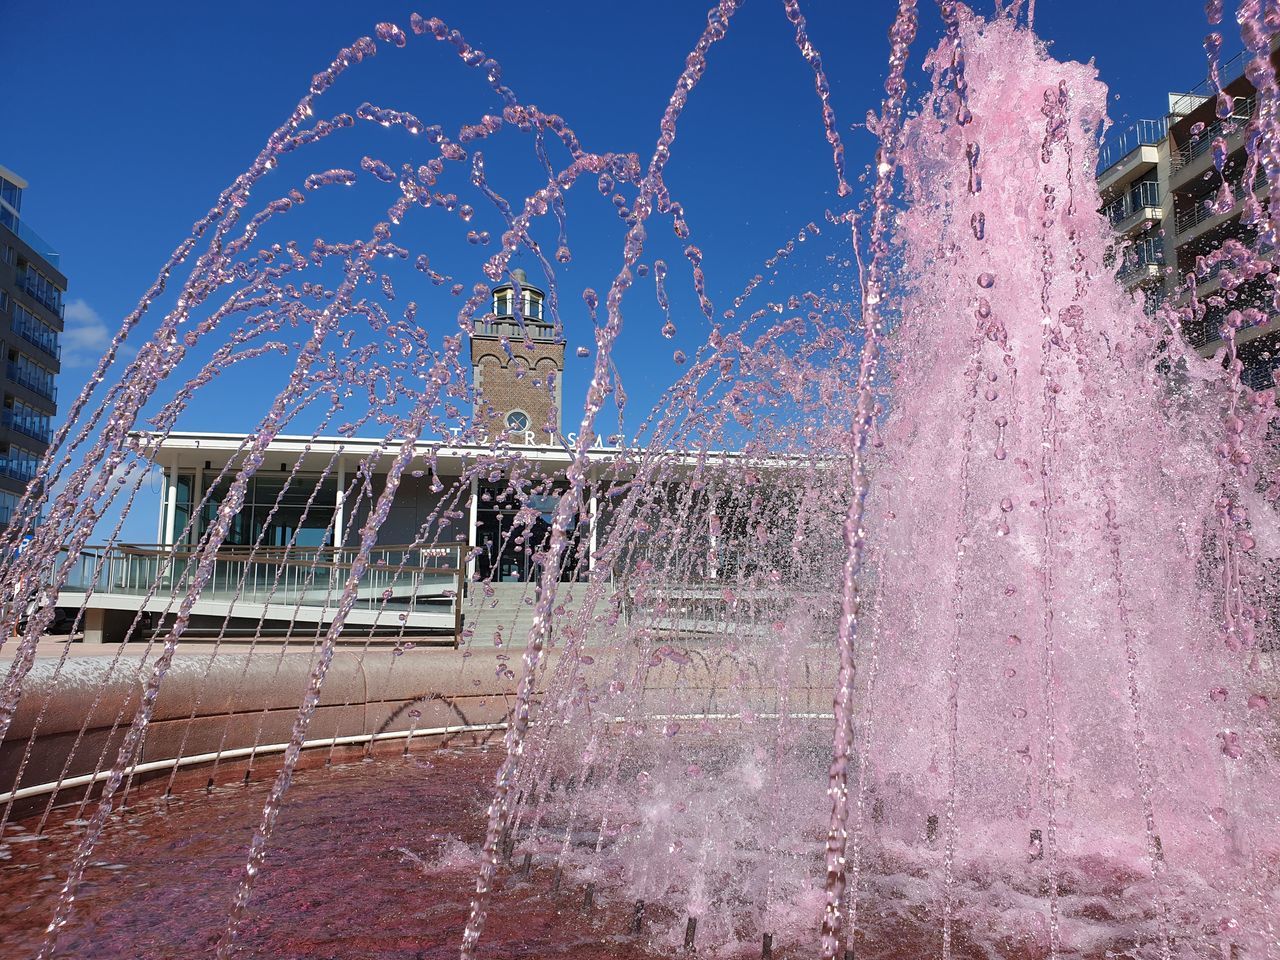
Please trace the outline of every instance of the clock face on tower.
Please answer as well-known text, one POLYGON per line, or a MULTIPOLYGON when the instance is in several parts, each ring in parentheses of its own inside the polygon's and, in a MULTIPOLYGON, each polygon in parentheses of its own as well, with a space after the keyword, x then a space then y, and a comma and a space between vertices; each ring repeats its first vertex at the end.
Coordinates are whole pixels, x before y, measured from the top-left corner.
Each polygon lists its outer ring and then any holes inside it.
POLYGON ((526 432, 529 428, 530 420, 529 416, 522 411, 518 410, 513 410, 506 415, 506 425, 509 430, 515 432, 526 432))

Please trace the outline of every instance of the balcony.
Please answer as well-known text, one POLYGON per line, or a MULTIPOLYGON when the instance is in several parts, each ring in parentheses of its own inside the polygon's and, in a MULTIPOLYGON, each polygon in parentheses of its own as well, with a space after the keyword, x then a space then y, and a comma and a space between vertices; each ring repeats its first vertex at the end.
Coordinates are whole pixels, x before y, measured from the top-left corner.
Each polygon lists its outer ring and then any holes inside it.
POLYGON ((38 461, 9 457, 0 457, 0 475, 6 476, 24 483, 29 483, 36 477, 38 470, 38 461))
POLYGON ((1125 234, 1149 220, 1159 220, 1162 216, 1160 191, 1158 181, 1144 180, 1136 183, 1119 197, 1104 207, 1102 211, 1107 217, 1118 233, 1125 234))
MULTIPOLYGON (((1239 212, 1240 202, 1249 190, 1246 184, 1242 180, 1232 186, 1232 194, 1234 202, 1229 211, 1215 211, 1213 207, 1217 196, 1216 192, 1212 192, 1206 196, 1200 198, 1191 206, 1180 211, 1175 218, 1175 231, 1181 244, 1189 239, 1186 235, 1202 224, 1219 217, 1229 217, 1239 212)), ((1267 183, 1265 171, 1260 164, 1252 185, 1255 190, 1267 183)))
POLYGON ((38 375, 12 361, 8 361, 6 370, 8 379, 55 403, 57 399, 57 387, 52 382, 52 374, 38 375))
POLYGON ((49 328, 42 324, 28 320, 15 311, 11 326, 17 334, 49 356, 56 360, 60 361, 61 355, 61 349, 57 334, 49 328))
POLYGON ((1139 120, 1131 127, 1127 128, 1117 135, 1109 139, 1099 152, 1099 171, 1106 171, 1140 147, 1158 145, 1167 134, 1167 122, 1164 118, 1157 120, 1139 120))
POLYGON ((1116 275, 1118 280, 1129 290, 1136 285, 1150 279, 1162 276, 1164 265, 1163 247, 1156 238, 1149 237, 1139 241, 1123 253, 1122 263, 1116 275))
POLYGON ((63 314, 62 292, 50 281, 37 271, 29 269, 20 269, 17 274, 16 285, 48 309, 62 318, 63 314))
POLYGON ((1203 132, 1184 143, 1171 145, 1170 162, 1170 188, 1176 190, 1194 182, 1213 166, 1213 144, 1216 139, 1223 137, 1228 155, 1239 149, 1242 144, 1247 127, 1256 110, 1256 98, 1236 98, 1231 117, 1225 118, 1216 118, 1204 128, 1203 132))
POLYGON ((1155 120, 1140 120, 1111 139, 1100 149, 1097 168, 1099 188, 1103 190, 1156 167, 1158 160, 1158 146, 1167 136, 1167 125, 1165 119, 1155 120))
POLYGON ((554 324, 537 321, 529 317, 524 318, 523 326, 512 316, 487 316, 477 321, 474 332, 477 335, 523 340, 527 336, 536 341, 554 341, 554 324))
POLYGON ((37 440, 47 445, 51 442, 52 434, 52 429, 47 417, 42 417, 16 413, 13 409, 6 408, 0 415, 0 424, 10 429, 37 440))

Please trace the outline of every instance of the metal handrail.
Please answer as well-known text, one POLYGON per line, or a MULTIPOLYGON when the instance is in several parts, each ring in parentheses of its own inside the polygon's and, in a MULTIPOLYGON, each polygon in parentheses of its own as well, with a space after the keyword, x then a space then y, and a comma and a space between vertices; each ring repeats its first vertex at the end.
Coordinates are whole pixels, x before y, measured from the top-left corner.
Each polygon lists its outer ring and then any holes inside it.
POLYGON ((1159 144, 1167 134, 1167 119, 1163 118, 1157 120, 1141 119, 1110 139, 1099 151, 1098 171, 1105 171, 1126 157, 1140 146, 1153 146, 1159 144))
POLYGON ((1213 211, 1212 206, 1217 194, 1212 193, 1195 202, 1192 206, 1181 211, 1175 218, 1175 232, 1181 234, 1205 221, 1217 216, 1230 214, 1235 211, 1236 206, 1246 193, 1267 182, 1265 172, 1260 166, 1251 188, 1246 186, 1241 179, 1232 186, 1232 194, 1235 201, 1231 210, 1221 213, 1213 211))
MULTIPOLYGON (((165 592, 182 589, 194 571, 196 563, 214 561, 202 594, 207 598, 248 604, 269 602, 278 605, 328 608, 335 603, 354 564, 343 559, 358 552, 355 548, 286 548, 272 547, 219 550, 211 556, 183 546, 120 544, 82 548, 62 590, 73 592, 141 596, 151 592, 158 582, 165 592)), ((437 612, 431 601, 449 599, 454 617, 455 637, 460 634, 466 543, 450 542, 428 546, 376 546, 358 584, 357 607, 368 610, 385 608, 394 614, 412 615, 423 602, 437 612), (399 565, 408 552, 452 556, 453 564, 445 566, 399 565), (398 587, 408 588, 399 598, 386 594, 398 587), (453 589, 442 589, 452 579, 453 589)))
POLYGON ((1231 123, 1236 125, 1235 129, 1228 135, 1233 138, 1242 136, 1248 124, 1240 121, 1248 121, 1253 115, 1256 109, 1256 97, 1236 98, 1230 118, 1217 118, 1197 136, 1171 151, 1171 172, 1175 172, 1188 164, 1211 149, 1214 141, 1223 131, 1226 124, 1231 123))

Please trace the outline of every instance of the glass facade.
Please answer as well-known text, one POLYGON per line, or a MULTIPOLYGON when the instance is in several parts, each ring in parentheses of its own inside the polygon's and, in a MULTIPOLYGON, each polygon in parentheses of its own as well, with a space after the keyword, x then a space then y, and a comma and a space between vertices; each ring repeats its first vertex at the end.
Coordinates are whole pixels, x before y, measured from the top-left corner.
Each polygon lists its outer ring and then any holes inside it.
MULTIPOLYGON (((541 552, 546 549, 553 516, 566 485, 561 482, 553 485, 551 493, 531 493, 523 500, 511 495, 506 485, 482 483, 479 489, 476 541, 479 552, 476 558, 476 571, 479 576, 505 582, 532 582, 541 577, 541 552)), ((570 542, 563 558, 559 580, 575 580, 585 574, 588 566, 584 538, 588 537, 587 524, 575 516, 570 533, 570 542)))
MULTIPOLYGON (((226 546, 252 546, 259 543, 265 547, 319 547, 332 541, 329 531, 335 516, 336 480, 332 475, 320 482, 319 475, 296 475, 291 480, 288 473, 260 474, 251 478, 247 487, 244 505, 232 521, 225 542, 226 546), (307 500, 312 500, 311 508, 307 508, 307 500)), ((200 520, 200 535, 204 533, 214 521, 234 477, 228 474, 219 480, 217 471, 205 471, 203 488, 211 491, 204 504, 200 520)), ((180 475, 178 491, 181 516, 182 479, 180 475)), ((184 522, 175 523, 175 536, 181 533, 184 522)), ((187 501, 189 512, 195 499, 193 490, 187 501)))

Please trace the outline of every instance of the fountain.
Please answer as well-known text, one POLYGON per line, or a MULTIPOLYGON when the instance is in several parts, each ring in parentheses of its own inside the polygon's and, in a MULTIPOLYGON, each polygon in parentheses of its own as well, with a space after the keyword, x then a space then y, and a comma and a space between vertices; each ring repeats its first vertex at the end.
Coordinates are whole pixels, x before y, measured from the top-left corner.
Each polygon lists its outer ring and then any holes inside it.
MULTIPOLYGON (((1274 718, 1275 393, 1244 388, 1237 342, 1274 307, 1233 293, 1269 271, 1275 224, 1256 202, 1257 245, 1225 244, 1193 267, 1185 301, 1146 305, 1120 290, 1094 177, 1108 94, 1092 66, 1053 60, 1016 3, 986 19, 947 1, 918 106, 905 80, 918 21, 914 0, 898 0, 865 200, 807 223, 717 312, 691 220, 665 182, 681 114, 738 10, 721 0, 685 64, 650 156, 590 152, 562 118, 519 101, 495 61, 437 19, 383 25, 342 52, 163 269, 75 404, 4 543, 34 539, 4 562, 8 672, 0 697, 0 731, 13 779, 3 816, 15 900, 34 905, 41 924, 2 919, 32 956, 162 956, 166 937, 186 955, 481 956, 506 954, 887 957, 1266 957, 1276 954, 1278 819, 1274 718), (37 643, 76 576, 81 618, 112 579, 120 526, 100 552, 86 546, 134 502, 182 420, 245 366, 284 384, 259 422, 187 509, 175 545, 130 563, 140 599, 118 649, 96 673, 66 645, 43 661, 37 643), (494 398, 466 376, 463 338, 498 320, 507 359, 590 328, 590 384, 576 432, 560 431, 556 374, 530 374, 551 412, 541 424, 560 460, 551 473, 516 438, 488 435, 494 398), (366 104, 314 120, 350 68, 429 38, 481 73, 503 108, 451 133, 404 110, 366 104), (504 567, 459 533, 468 500, 509 511, 496 549, 534 574, 505 634, 464 628, 446 667, 419 674, 404 591, 436 575, 423 557, 448 555, 472 605, 493 608, 504 567), (673 341, 686 299, 710 332, 700 347, 671 350, 677 379, 636 426, 614 356, 626 342, 622 312, 651 276, 663 338, 673 341), (622 235, 622 261, 608 289, 569 307, 556 268, 570 261, 568 194, 581 181, 612 201, 622 235), (265 515, 318 511, 320 492, 339 499, 319 544, 234 535, 248 495, 279 463, 265 515), (427 163, 330 160, 347 130, 378 126, 430 145, 427 163), (483 151, 499 136, 531 140, 540 187, 514 202, 489 178, 483 151), (380 211, 367 236, 305 243, 283 231, 305 229, 348 189, 380 211), (1206 314, 1195 284, 1220 272, 1228 350, 1203 360, 1180 335, 1206 314), (390 552, 380 538, 401 487, 421 483, 435 498, 410 543, 390 552), (804 290, 786 268, 807 256, 836 268, 827 286, 804 290), (435 247, 448 229, 493 252, 475 266, 435 247), (266 622, 283 605, 300 668, 266 622), (503 750, 423 744, 502 735, 503 750), (219 622, 200 603, 217 592, 230 597, 219 622), (90 705, 63 727, 69 690, 90 705), (199 658, 182 652, 199 628, 207 632, 199 658), (381 433, 347 468, 361 433, 381 433), (294 169, 314 152, 327 167, 294 169)), ((1273 11, 1245 0, 1238 14, 1261 104, 1249 128, 1249 174, 1277 187, 1273 11)), ((840 198, 853 194, 824 67, 797 0, 785 2, 799 52, 812 68, 840 198)))

